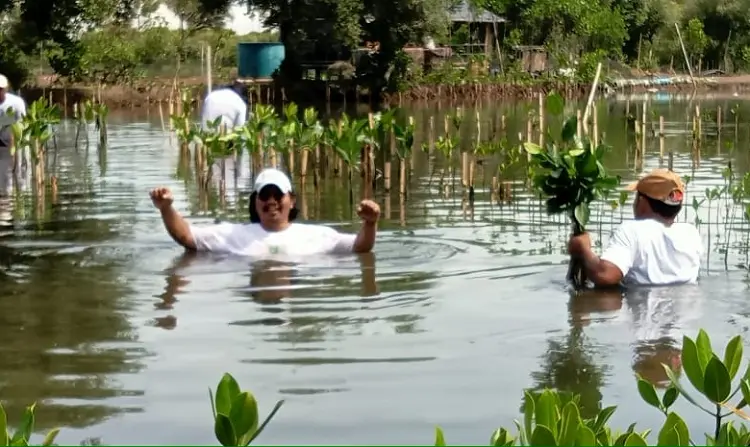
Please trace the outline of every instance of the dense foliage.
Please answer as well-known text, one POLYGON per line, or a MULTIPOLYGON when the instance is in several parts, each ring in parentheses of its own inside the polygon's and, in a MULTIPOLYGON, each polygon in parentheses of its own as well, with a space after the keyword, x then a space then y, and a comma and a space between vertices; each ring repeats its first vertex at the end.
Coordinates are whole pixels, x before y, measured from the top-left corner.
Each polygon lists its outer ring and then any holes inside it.
MULTIPOLYGON (((216 67, 234 67, 237 36, 223 28, 232 0, 163 0, 163 4, 176 14, 184 28, 172 32, 149 19, 160 4, 160 0, 92 0, 78 1, 26 0, 18 1, 0 0, 0 14, 5 25, 0 33, 0 69, 16 86, 30 80, 30 75, 41 67, 69 79, 90 82, 126 82, 148 74, 173 75, 185 66, 195 66, 200 59, 200 45, 211 45, 216 67)), ((702 68, 719 68, 729 71, 750 69, 750 22, 746 17, 750 0, 593 0, 587 3, 576 0, 471 0, 472 8, 484 8, 508 19, 497 28, 502 54, 512 57, 514 45, 546 45, 557 67, 576 66, 583 71, 605 58, 645 69, 668 67, 684 71, 685 65, 674 25, 679 24, 691 63, 702 68)), ((310 61, 349 61, 363 42, 379 42, 379 51, 355 57, 358 80, 375 91, 400 89, 413 74, 410 60, 401 49, 408 44, 421 44, 427 36, 440 43, 484 42, 479 28, 451 23, 447 12, 460 1, 456 0, 242 0, 250 11, 261 13, 267 26, 280 30, 278 35, 254 36, 254 40, 281 40, 286 46, 286 58, 281 72, 283 80, 295 81, 303 75, 302 65, 310 61)))

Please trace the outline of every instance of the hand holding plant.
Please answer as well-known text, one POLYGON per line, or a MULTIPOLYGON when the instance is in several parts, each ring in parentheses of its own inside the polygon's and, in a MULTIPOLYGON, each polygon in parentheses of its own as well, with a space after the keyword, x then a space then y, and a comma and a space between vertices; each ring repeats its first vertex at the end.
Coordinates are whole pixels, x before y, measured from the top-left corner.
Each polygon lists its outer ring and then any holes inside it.
MULTIPOLYGON (((589 219, 589 205, 595 200, 604 198, 619 185, 620 178, 608 175, 602 163, 603 157, 611 149, 602 142, 595 148, 588 138, 579 139, 576 135, 577 118, 573 116, 565 120, 559 140, 555 141, 551 138, 545 149, 531 142, 524 143, 524 148, 530 156, 530 167, 534 188, 546 198, 546 206, 548 214, 553 215, 564 213, 568 215, 573 226, 573 234, 577 235, 585 232, 585 227, 589 219)), ((579 260, 571 259, 568 277, 577 289, 584 286, 586 281, 579 260)), ((559 97, 547 100, 561 101, 559 97)))

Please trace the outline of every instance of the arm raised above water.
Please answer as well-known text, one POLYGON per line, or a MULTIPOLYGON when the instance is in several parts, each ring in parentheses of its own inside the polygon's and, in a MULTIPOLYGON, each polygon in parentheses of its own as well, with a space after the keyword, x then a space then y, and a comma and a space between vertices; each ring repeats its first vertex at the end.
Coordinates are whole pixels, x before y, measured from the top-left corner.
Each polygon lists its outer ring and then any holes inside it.
POLYGON ((188 250, 192 251, 196 251, 197 247, 189 224, 171 205, 160 209, 162 220, 167 231, 174 241, 188 250))

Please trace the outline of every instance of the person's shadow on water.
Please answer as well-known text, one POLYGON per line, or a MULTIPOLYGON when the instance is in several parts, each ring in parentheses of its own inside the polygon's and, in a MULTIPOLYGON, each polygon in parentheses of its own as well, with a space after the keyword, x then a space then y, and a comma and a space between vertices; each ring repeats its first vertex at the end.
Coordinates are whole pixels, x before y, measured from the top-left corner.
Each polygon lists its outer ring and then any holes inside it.
MULTIPOLYGON (((296 264, 270 260, 260 260, 251 263, 250 293, 254 301, 263 304, 271 304, 278 303, 284 299, 294 297, 295 269, 296 264)), ((160 299, 154 305, 157 310, 170 312, 178 301, 177 295, 184 293, 184 287, 191 283, 181 272, 200 258, 202 254, 186 251, 174 259, 169 267, 164 271, 166 284, 164 292, 155 296, 160 299)), ((356 255, 360 264, 361 282, 360 297, 370 297, 378 294, 375 269, 375 257, 372 252, 356 255)), ((155 326, 169 330, 175 329, 178 320, 174 315, 170 314, 162 317, 155 317, 154 322, 155 326)))

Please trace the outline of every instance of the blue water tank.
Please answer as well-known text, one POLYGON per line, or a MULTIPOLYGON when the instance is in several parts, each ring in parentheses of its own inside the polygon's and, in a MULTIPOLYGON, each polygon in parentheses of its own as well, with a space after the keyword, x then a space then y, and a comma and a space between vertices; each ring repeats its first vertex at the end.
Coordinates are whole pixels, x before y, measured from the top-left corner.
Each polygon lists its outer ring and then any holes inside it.
POLYGON ((285 56, 285 49, 283 43, 276 42, 272 43, 238 43, 238 76, 242 78, 270 78, 274 71, 279 68, 285 56))

